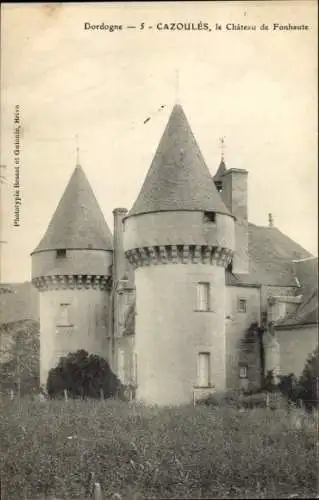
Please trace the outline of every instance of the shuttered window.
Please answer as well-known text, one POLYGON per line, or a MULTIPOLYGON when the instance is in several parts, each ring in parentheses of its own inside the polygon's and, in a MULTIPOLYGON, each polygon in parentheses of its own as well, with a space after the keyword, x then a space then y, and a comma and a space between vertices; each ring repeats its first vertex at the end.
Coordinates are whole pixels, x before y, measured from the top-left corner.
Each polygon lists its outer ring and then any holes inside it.
POLYGON ((199 387, 209 387, 210 385, 210 353, 204 352, 198 354, 198 379, 197 383, 199 387))
POLYGON ((70 320, 70 303, 62 303, 59 305, 59 309, 57 317, 56 324, 58 326, 72 326, 70 320))
POLYGON ((210 302, 209 298, 210 292, 210 287, 209 283, 206 283, 202 282, 197 284, 197 309, 202 311, 206 311, 209 310, 210 306, 210 302))

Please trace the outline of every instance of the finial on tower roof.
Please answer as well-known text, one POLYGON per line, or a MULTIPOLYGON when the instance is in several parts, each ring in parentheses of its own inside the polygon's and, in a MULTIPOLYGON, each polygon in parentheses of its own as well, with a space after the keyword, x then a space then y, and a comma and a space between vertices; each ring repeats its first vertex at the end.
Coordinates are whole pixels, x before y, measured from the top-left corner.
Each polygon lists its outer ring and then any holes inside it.
POLYGON ((225 155, 225 147, 226 149, 225 142, 225 138, 224 136, 220 138, 220 142, 221 156, 221 162, 224 163, 225 155))
POLYGON ((80 166, 80 154, 79 141, 79 137, 77 133, 75 137, 76 141, 76 166, 80 166))

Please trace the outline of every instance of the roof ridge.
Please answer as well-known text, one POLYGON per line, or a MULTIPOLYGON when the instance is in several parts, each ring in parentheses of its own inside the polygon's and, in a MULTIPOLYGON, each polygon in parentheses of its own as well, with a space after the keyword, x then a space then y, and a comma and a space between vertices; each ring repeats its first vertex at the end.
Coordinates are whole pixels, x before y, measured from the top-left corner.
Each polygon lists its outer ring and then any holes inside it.
POLYGON ((303 262, 306 261, 318 259, 318 256, 309 256, 311 257, 301 258, 303 259, 292 260, 293 263, 303 262))

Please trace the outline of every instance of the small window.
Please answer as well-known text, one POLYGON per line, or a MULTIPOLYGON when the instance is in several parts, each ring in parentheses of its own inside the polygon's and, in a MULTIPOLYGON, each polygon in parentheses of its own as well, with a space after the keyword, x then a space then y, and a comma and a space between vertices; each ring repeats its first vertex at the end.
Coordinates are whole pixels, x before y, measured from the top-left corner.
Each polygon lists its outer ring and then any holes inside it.
POLYGON ((287 304, 283 302, 278 302, 278 304, 276 310, 276 316, 277 316, 275 320, 277 321, 285 317, 287 313, 287 304))
POLYGON ((216 213, 214 212, 204 212, 204 222, 208 222, 215 223, 216 221, 216 213))
POLYGON ((238 302, 238 312, 245 313, 247 312, 247 300, 245 299, 239 299, 238 302))
POLYGON ((58 249, 56 252, 56 257, 60 259, 62 258, 66 258, 66 249, 58 249))
POLYGON ((247 366, 245 365, 243 365, 239 367, 239 375, 240 379, 247 379, 247 366))
POLYGON ((208 283, 198 283, 197 288, 197 310, 204 311, 208 311, 210 308, 210 284, 208 283))
POLYGON ((59 311, 57 321, 57 326, 72 326, 70 322, 69 313, 70 315, 70 304, 68 303, 61 303, 59 307, 59 311))
POLYGON ((92 243, 89 243, 88 245, 88 249, 92 249, 93 247, 92 243))
POLYGON ((210 353, 206 352, 202 352, 198 354, 197 376, 197 383, 198 387, 209 387, 210 385, 210 353))

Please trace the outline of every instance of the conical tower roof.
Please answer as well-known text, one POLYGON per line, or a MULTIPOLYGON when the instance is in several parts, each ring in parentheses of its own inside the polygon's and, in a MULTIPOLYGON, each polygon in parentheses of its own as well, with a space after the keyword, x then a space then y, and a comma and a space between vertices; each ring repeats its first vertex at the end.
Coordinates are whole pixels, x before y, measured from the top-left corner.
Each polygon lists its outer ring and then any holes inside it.
POLYGON ((77 165, 72 175, 45 234, 34 252, 58 249, 87 249, 112 250, 112 236, 91 187, 81 166, 77 165))
POLYGON ((149 170, 138 197, 127 217, 144 213, 163 211, 178 211, 183 210, 198 211, 215 211, 220 213, 229 214, 219 194, 196 141, 181 105, 175 104, 149 170))

